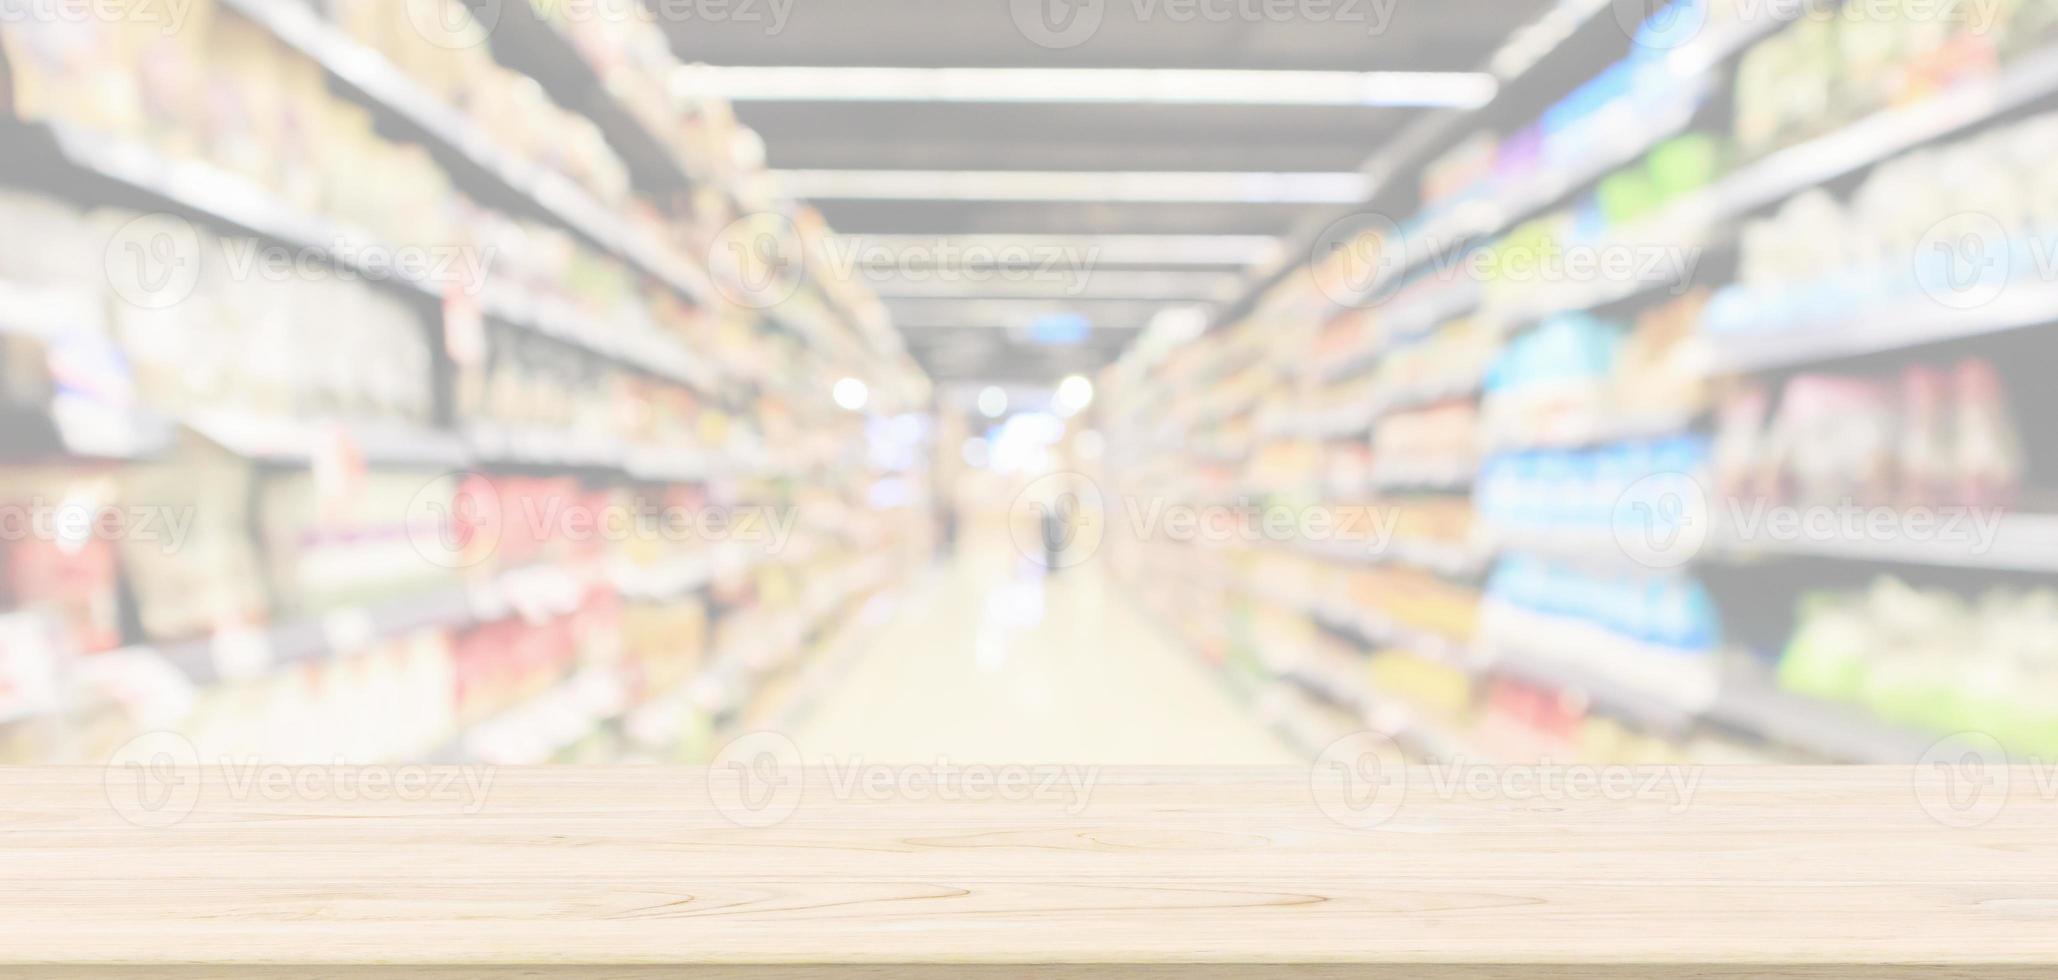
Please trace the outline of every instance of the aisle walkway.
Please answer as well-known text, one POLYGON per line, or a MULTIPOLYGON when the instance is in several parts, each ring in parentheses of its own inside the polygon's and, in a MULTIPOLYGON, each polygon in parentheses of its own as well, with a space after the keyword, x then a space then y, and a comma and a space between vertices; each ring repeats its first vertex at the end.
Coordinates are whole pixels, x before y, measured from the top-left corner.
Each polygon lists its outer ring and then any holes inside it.
POLYGON ((1170 638, 1115 590, 1101 562, 1091 561, 1046 579, 1040 568, 1019 558, 1003 536, 966 540, 958 557, 917 579, 874 644, 833 683, 834 696, 818 699, 811 713, 793 720, 792 735, 806 756, 828 753, 886 763, 930 763, 943 756, 955 762, 1165 765, 1246 765, 1303 763, 1232 694, 1213 668, 1170 638))

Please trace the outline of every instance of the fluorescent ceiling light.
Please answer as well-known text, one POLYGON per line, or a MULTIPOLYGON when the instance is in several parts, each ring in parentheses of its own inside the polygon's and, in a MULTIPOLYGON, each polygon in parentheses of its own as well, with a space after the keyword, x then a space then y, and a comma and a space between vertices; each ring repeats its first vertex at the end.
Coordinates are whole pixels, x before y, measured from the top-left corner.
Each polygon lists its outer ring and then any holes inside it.
POLYGON ((892 300, 895 325, 902 330, 975 329, 1024 329, 1046 316, 1069 314, 1086 315, 1097 330, 1138 330, 1164 305, 1163 301, 1082 297, 1053 299, 1039 298, 1015 298, 905 297, 892 300))
POLYGON ((919 267, 967 262, 1036 263, 1078 256, 1090 261, 1110 265, 1193 266, 1245 266, 1275 259, 1282 252, 1278 238, 1258 235, 1090 235, 980 234, 962 235, 850 234, 835 236, 833 247, 853 262, 869 267, 903 264, 919 267))
POLYGON ((1535 21, 1516 31, 1493 56, 1489 63, 1490 77, 1504 81, 1511 80, 1527 72, 1575 33, 1584 22, 1609 7, 1612 0, 1560 0, 1553 7, 1535 21))
POLYGON ((980 275, 974 278, 952 273, 901 278, 883 278, 867 282, 879 296, 892 298, 968 298, 1009 297, 1047 299, 1177 299, 1218 298, 1240 286, 1241 277, 1233 272, 1214 273, 1057 269, 1048 273, 980 275))
POLYGON ((1360 107, 1441 107, 1476 108, 1493 99, 1499 86, 1493 76, 1482 72, 1350 71, 1268 71, 1157 69, 911 68, 881 67, 769 67, 692 65, 682 70, 677 82, 682 91, 740 101, 869 101, 892 102, 1174 104, 1360 107))
POLYGON ((1149 172, 821 170, 784 170, 772 172, 787 195, 806 200, 860 200, 1056 201, 1102 203, 1232 203, 1355 204, 1367 199, 1372 186, 1365 173, 1277 172, 1149 172))

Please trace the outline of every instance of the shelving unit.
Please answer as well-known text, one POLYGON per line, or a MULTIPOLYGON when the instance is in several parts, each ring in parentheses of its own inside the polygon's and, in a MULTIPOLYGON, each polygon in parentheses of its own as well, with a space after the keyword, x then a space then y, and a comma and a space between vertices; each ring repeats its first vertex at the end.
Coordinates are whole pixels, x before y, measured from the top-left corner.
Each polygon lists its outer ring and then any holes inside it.
MULTIPOLYGON (((907 356, 836 296, 803 287, 791 301, 764 310, 733 302, 693 254, 709 200, 682 191, 718 189, 716 208, 742 208, 723 173, 693 173, 666 141, 679 120, 643 118, 604 84, 583 54, 524 4, 492 10, 495 70, 525 73, 597 129, 628 171, 631 200, 620 201, 521 151, 472 110, 446 101, 378 48, 301 3, 217 0, 206 27, 234 30, 247 73, 290 68, 322 83, 279 95, 302 112, 295 125, 370 118, 367 153, 414 148, 447 179, 455 213, 543 231, 604 273, 602 286, 654 302, 648 316, 617 317, 571 284, 543 281, 531 265, 459 297, 446 282, 375 256, 447 243, 387 240, 341 215, 385 215, 375 190, 292 187, 244 161, 215 159, 206 140, 93 128, 60 112, 0 123, 0 138, 22 151, 24 192, 50 195, 75 210, 108 207, 170 212, 212 235, 281 247, 379 299, 381 315, 423 330, 425 417, 362 417, 328 407, 273 413, 223 404, 150 404, 117 440, 109 417, 67 427, 42 405, 20 407, 53 434, 18 463, 130 490, 128 460, 174 477, 200 467, 252 492, 195 499, 217 553, 249 553, 253 563, 295 560, 316 536, 291 537, 294 503, 310 491, 325 514, 322 534, 360 549, 336 561, 384 561, 389 581, 364 583, 363 598, 281 597, 283 573, 254 576, 258 589, 194 603, 247 603, 212 615, 210 626, 162 630, 131 609, 132 557, 111 554, 119 635, 59 653, 52 670, 62 695, 0 734, 0 759, 98 760, 135 725, 183 733, 209 750, 269 752, 248 712, 263 698, 333 712, 334 700, 433 659, 462 703, 440 710, 485 720, 446 733, 445 760, 479 759, 478 747, 515 741, 525 762, 607 753, 631 711, 675 692, 640 690, 645 664, 703 656, 732 701, 745 702, 816 650, 803 642, 855 599, 889 586, 927 550, 922 496, 831 530, 804 525, 783 551, 763 543, 673 539, 576 541, 557 524, 515 528, 515 544, 448 566, 414 568, 422 519, 458 520, 460 507, 433 494, 444 482, 483 481, 517 520, 542 496, 563 507, 823 507, 863 500, 875 479, 863 416, 834 405, 824 377, 870 380, 874 413, 901 413, 919 388, 907 356), (474 357, 531 343, 605 377, 582 391, 617 411, 562 412, 570 426, 504 420, 458 395, 474 357), (812 626, 783 639, 779 621, 804 609, 812 626), (765 449, 773 422, 807 435, 765 449), (677 410, 702 413, 646 429, 649 414, 677 410), (483 654, 464 643, 490 629, 505 634, 483 654), (393 515, 412 480, 423 481, 404 515, 393 515), (259 69, 247 63, 257 43, 273 45, 259 69), (747 341, 750 367, 727 363, 747 341)), ((127 308, 96 291, 22 286, 0 272, 0 332, 40 340, 106 334, 114 351, 132 340, 127 308)), ((640 744, 637 753, 684 760, 708 749, 682 731, 674 744, 640 744)), ((681 701, 696 730, 724 723, 723 711, 681 701)), ((198 315, 177 302, 159 316, 198 315)))
MULTIPOLYGON (((1630 94, 1576 123, 1597 134, 1578 161, 1541 165, 1532 181, 1489 176, 1397 223, 1398 239, 1382 242, 1386 264, 1342 260, 1281 270, 1256 285, 1209 334, 1157 361, 1124 366, 1112 428, 1152 431, 1151 440, 1118 441, 1118 456, 1136 458, 1122 493, 1176 495, 1182 485, 1278 487, 1274 500, 1291 506, 1386 505, 1404 514, 1450 520, 1440 509, 1472 497, 1482 467, 1518 453, 1552 462, 1576 451, 1619 467, 1623 446, 1697 445, 1704 426, 1726 424, 1709 402, 1739 379, 1891 353, 1901 361, 1947 357, 1952 346, 2058 323, 2058 293, 2018 272, 1991 302, 1961 310, 1919 294, 1912 275, 1867 295, 1878 306, 1825 322, 1717 332, 1706 327, 1701 289, 1729 275, 1740 228, 1809 188, 1850 183, 1882 163, 2058 101, 2058 49, 2043 34, 2020 40, 1990 75, 1963 78, 1851 119, 1825 119, 1817 131, 1660 201, 1581 245, 1691 248, 1709 257, 1674 275, 1603 276, 1514 287, 1451 274, 1528 222, 1571 207, 1678 134, 1723 133, 1735 66, 1791 26, 1790 16, 1760 4, 1756 17, 1714 28, 1664 59, 1680 80, 1676 103, 1659 112, 1630 94), (1491 402, 1487 385, 1344 385, 1459 323, 1489 326, 1504 351, 1554 315, 1604 311, 1616 322, 1632 312, 1689 311, 1700 327, 1667 363, 1678 372, 1679 406, 1603 412, 1578 426, 1573 413, 1527 435, 1488 435, 1479 414, 1441 460, 1419 448, 1428 422, 1459 431, 1463 413, 1426 418, 1422 412, 1491 402), (1408 456, 1381 453, 1381 427, 1408 416, 1408 456), (1261 394, 1223 384, 1230 368, 1270 371, 1261 394), (1196 448, 1247 439, 1250 450, 1228 459, 1196 448)), ((1688 596, 1705 577, 1758 596, 1732 599, 1760 615, 1794 603, 1799 559, 1888 575, 1904 569, 1963 575, 1972 589, 1995 577, 2058 572, 2058 531, 2045 514, 2011 508, 1975 508, 1998 518, 1991 535, 1892 535, 1880 540, 1777 539, 1720 525, 1681 568, 1641 564, 1610 527, 1494 527, 1474 511, 1469 550, 1494 568, 1475 594, 1480 637, 1460 642, 1400 626, 1390 609, 1423 601, 1424 579, 1353 580, 1354 569, 1409 571, 1450 581, 1478 573, 1450 547, 1362 556, 1307 543, 1300 582, 1324 582, 1319 599, 1241 579, 1285 573, 1223 552, 1231 602, 1201 634, 1224 637, 1230 663, 1248 660, 1283 608, 1348 638, 1376 662, 1404 658, 1458 669, 1470 680, 1476 711, 1497 718, 1555 696, 1558 725, 1627 727, 1640 754, 1909 763, 1939 737, 1881 721, 1862 706, 1831 703, 1781 690, 1759 663, 1780 650, 1677 650, 1568 617, 1503 607, 1499 571, 1529 560, 1633 594, 1649 582, 1688 596)), ((1379 189, 1364 210, 1398 217, 1408 209, 1407 187, 1470 124, 1505 135, 1523 123, 1492 107, 1416 128, 1381 160, 1379 189)), ((1287 667, 1272 679, 1362 714, 1365 685, 1327 664, 1287 667)), ((1142 542, 1124 572, 1135 588, 1153 567, 1144 557, 1165 544, 1142 542)), ((1615 396, 1605 375, 1594 386, 1604 410, 1615 396)), ((1446 732, 1427 741, 1463 745, 1467 736, 1446 732)), ((1635 476, 1603 471, 1606 479, 1631 487, 1635 476)), ((1170 579, 1158 591, 1198 593, 1170 579)), ((1590 492, 1567 475, 1562 493, 1590 492)))

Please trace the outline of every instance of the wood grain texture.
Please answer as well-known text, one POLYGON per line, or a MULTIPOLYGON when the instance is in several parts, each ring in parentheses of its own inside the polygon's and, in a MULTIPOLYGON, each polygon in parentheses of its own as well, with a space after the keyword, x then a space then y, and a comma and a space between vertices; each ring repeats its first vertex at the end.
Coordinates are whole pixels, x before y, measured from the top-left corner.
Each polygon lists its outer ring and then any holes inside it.
POLYGON ((1084 798, 1065 787, 1019 799, 941 800, 934 791, 854 791, 847 772, 807 771, 791 813, 768 827, 737 826, 734 785, 685 768, 558 768, 473 771, 485 791, 409 801, 342 799, 318 780, 284 794, 260 792, 247 773, 196 770, 197 804, 173 827, 144 829, 124 819, 123 782, 98 769, 0 769, 0 976, 1027 977, 2030 977, 2058 973, 2058 805, 2027 770, 2009 782, 2007 804, 1978 828, 1937 806, 1908 768, 1700 769, 1694 782, 1604 799, 1486 779, 1455 789, 1449 773, 1409 769, 1405 801, 1378 827, 1355 830, 1330 817, 1346 788, 1305 770, 1098 770, 1084 798))

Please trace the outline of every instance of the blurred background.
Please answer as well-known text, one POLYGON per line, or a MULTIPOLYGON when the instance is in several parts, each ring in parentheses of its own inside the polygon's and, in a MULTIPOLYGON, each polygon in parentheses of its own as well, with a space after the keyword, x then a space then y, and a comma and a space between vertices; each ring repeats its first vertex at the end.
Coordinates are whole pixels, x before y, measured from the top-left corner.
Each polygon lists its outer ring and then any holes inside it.
POLYGON ((142 733, 177 732, 202 757, 314 762, 702 762, 741 732, 777 730, 813 756, 899 761, 1245 764, 1306 760, 1348 732, 1377 730, 1423 761, 1911 763, 1950 733, 1976 732, 1978 752, 2024 758, 2058 752, 2058 430, 2042 397, 2058 334, 2058 0, 873 0, 11 0, 0 23, 0 763, 97 763, 142 733))

